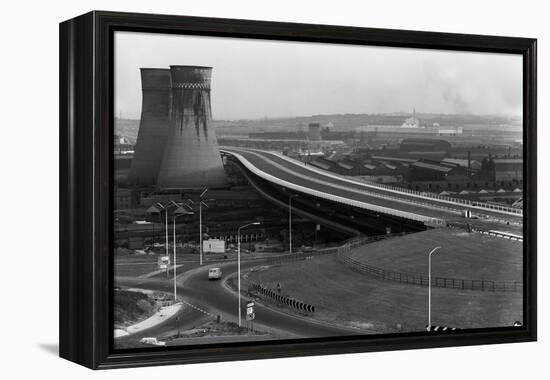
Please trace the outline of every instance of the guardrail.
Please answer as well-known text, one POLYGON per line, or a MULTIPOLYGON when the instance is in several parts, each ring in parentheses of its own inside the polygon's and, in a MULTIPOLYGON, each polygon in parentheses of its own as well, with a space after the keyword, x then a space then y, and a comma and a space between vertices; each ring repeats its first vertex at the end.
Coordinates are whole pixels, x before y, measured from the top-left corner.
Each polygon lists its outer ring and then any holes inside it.
MULTIPOLYGON (((324 174, 329 173, 348 181, 373 187, 388 190, 399 193, 412 195, 418 197, 432 199, 454 204, 467 206, 489 210, 505 212, 521 216, 523 215, 523 210, 518 208, 495 205, 483 202, 474 201, 435 194, 437 193, 424 192, 391 185, 381 184, 373 182, 361 182, 354 179, 352 180, 345 176, 341 176, 335 173, 325 171, 321 171, 324 174)), ((280 157, 292 162, 291 159, 283 155, 277 154, 280 157)), ((321 172, 320 169, 315 168, 315 171, 321 172)))
POLYGON ((454 228, 458 228, 463 229, 468 231, 490 236, 498 237, 514 241, 523 242, 523 236, 501 231, 491 230, 485 230, 472 226, 470 226, 466 223, 462 224, 454 223, 448 223, 446 227, 454 228))
POLYGON ((491 204, 483 202, 473 201, 465 199, 451 197, 429 192, 423 192, 419 191, 396 186, 374 183, 369 182, 369 186, 370 185, 381 188, 388 189, 399 192, 418 196, 457 204, 458 205, 463 205, 481 208, 489 210, 507 212, 519 215, 519 216, 523 215, 523 210, 518 208, 496 205, 491 204))
MULTIPOLYGON (((429 286, 429 276, 416 275, 395 271, 387 270, 366 264, 354 259, 350 256, 352 245, 346 245, 338 249, 337 257, 342 262, 350 267, 351 269, 377 279, 422 286, 429 286)), ((496 281, 483 279, 479 280, 459 279, 455 278, 437 277, 432 276, 431 282, 431 286, 435 287, 477 291, 504 292, 521 292, 523 289, 523 283, 515 281, 496 281)))
POLYGON ((277 302, 278 304, 283 305, 295 310, 295 311, 307 314, 315 312, 315 306, 313 305, 294 298, 282 295, 280 292, 270 289, 266 287, 262 284, 254 283, 252 282, 248 289, 249 293, 255 293, 263 298, 273 301, 277 302))
POLYGON ((398 233, 372 236, 366 236, 351 238, 343 245, 335 247, 326 248, 308 251, 276 256, 268 258, 257 259, 268 264, 273 264, 297 261, 305 260, 320 256, 338 253, 344 246, 356 247, 379 241, 385 240, 406 235, 411 232, 402 232, 398 233))
POLYGON ((240 154, 220 149, 222 151, 232 155, 238 159, 249 171, 262 178, 273 183, 307 194, 329 200, 336 203, 340 203, 373 211, 426 223, 433 225, 444 225, 445 221, 441 219, 413 213, 376 205, 326 193, 307 187, 299 185, 280 179, 257 168, 250 162, 240 154))

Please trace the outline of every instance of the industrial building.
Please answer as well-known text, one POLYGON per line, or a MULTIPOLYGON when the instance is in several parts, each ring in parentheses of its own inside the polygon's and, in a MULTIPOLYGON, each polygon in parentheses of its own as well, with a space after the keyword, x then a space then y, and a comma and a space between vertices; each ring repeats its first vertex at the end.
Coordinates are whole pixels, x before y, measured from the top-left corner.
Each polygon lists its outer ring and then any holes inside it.
POLYGON ((482 161, 481 173, 486 178, 494 182, 501 182, 512 181, 517 182, 523 180, 523 160, 520 158, 509 158, 511 157, 498 158, 488 157, 482 161))
POLYGON ((455 163, 447 162, 442 162, 426 160, 420 160, 409 165, 409 172, 407 178, 408 181, 434 181, 445 180, 453 178, 467 178, 467 169, 455 163))
POLYGON ((498 182, 502 181, 519 180, 523 180, 523 160, 518 158, 493 158, 494 166, 494 181, 498 182))
POLYGON ((401 151, 410 153, 415 152, 447 152, 451 149, 451 145, 448 141, 444 140, 433 139, 417 138, 407 138, 402 141, 399 148, 401 151))
POLYGON ((123 188, 116 188, 114 193, 115 197, 115 209, 128 209, 132 207, 133 206, 132 197, 132 193, 131 189, 123 188))
POLYGON ((310 123, 308 126, 308 139, 311 141, 320 141, 321 139, 321 128, 319 123, 310 123))

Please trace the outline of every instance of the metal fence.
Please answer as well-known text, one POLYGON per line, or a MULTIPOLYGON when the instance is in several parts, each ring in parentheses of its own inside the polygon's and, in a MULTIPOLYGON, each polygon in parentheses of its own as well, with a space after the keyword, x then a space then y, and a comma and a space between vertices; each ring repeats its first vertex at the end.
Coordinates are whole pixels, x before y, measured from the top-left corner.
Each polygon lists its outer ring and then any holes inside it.
MULTIPOLYGON (((428 286, 429 282, 428 276, 408 274, 406 273, 388 270, 372 266, 353 259, 350 254, 353 247, 349 244, 338 249, 337 255, 340 261, 347 265, 352 269, 356 271, 377 279, 415 285, 424 286, 428 286)), ((431 286, 435 287, 477 291, 504 292, 520 292, 524 289, 522 282, 512 281, 474 280, 440 277, 431 277, 431 286)))
POLYGON ((437 200, 453 204, 459 206, 461 205, 484 209, 490 211, 511 213, 519 216, 523 216, 523 210, 519 208, 506 206, 497 205, 489 203, 451 197, 429 192, 418 191, 401 187, 382 184, 374 183, 368 183, 369 186, 377 187, 423 198, 437 200))
MULTIPOLYGON (((421 198, 438 200, 444 202, 453 204, 457 206, 463 205, 492 211, 509 213, 521 216, 523 215, 523 210, 519 208, 491 204, 484 202, 474 201, 442 195, 435 193, 421 191, 395 186, 373 182, 360 182, 352 177, 342 176, 329 172, 328 174, 340 178, 340 179, 369 187, 383 189, 402 194, 406 194, 421 198)), ((327 176, 327 172, 316 169, 312 169, 321 173, 327 176)), ((287 157, 281 155, 279 156, 291 162, 294 162, 287 157)))
POLYGON ((498 231, 494 230, 487 230, 481 229, 477 227, 472 226, 467 223, 447 223, 447 228, 456 228, 465 230, 471 232, 479 233, 479 234, 502 238, 514 241, 523 242, 523 236, 507 232, 498 231))
POLYGON ((319 249, 314 249, 309 251, 280 255, 272 257, 252 259, 264 262, 267 264, 273 264, 298 261, 311 259, 315 257, 331 254, 337 254, 345 247, 349 247, 353 248, 365 245, 366 244, 389 239, 396 237, 403 236, 411 232, 402 232, 396 233, 382 235, 357 237, 349 239, 347 242, 342 245, 335 247, 331 247, 319 249))

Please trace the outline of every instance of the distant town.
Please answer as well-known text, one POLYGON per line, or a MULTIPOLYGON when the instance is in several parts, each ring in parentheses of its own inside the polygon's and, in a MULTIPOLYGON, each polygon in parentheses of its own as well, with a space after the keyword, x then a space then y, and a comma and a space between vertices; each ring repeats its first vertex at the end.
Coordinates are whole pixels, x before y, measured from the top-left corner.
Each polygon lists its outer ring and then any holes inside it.
MULTIPOLYGON (((298 118, 250 120, 230 122, 213 121, 219 145, 279 151, 286 155, 325 170, 339 174, 410 189, 434 192, 463 199, 484 201, 521 207, 523 182, 522 139, 521 119, 517 118, 490 116, 413 114, 363 115, 324 115, 298 118)), ((130 166, 139 124, 139 120, 117 119, 115 143, 116 174, 123 178, 130 166)), ((116 201, 126 208, 128 201, 138 202, 137 198, 129 196, 128 192, 120 188, 116 201)), ((232 178, 238 183, 238 178, 232 178)))

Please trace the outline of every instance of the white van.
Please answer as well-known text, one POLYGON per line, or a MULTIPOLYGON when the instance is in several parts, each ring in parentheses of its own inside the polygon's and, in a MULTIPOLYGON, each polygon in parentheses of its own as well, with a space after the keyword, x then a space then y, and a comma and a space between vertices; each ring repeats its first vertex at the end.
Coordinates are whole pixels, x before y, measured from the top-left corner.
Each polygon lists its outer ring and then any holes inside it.
POLYGON ((211 280, 216 280, 221 279, 222 275, 222 271, 221 268, 210 268, 208 272, 208 279, 211 280))

